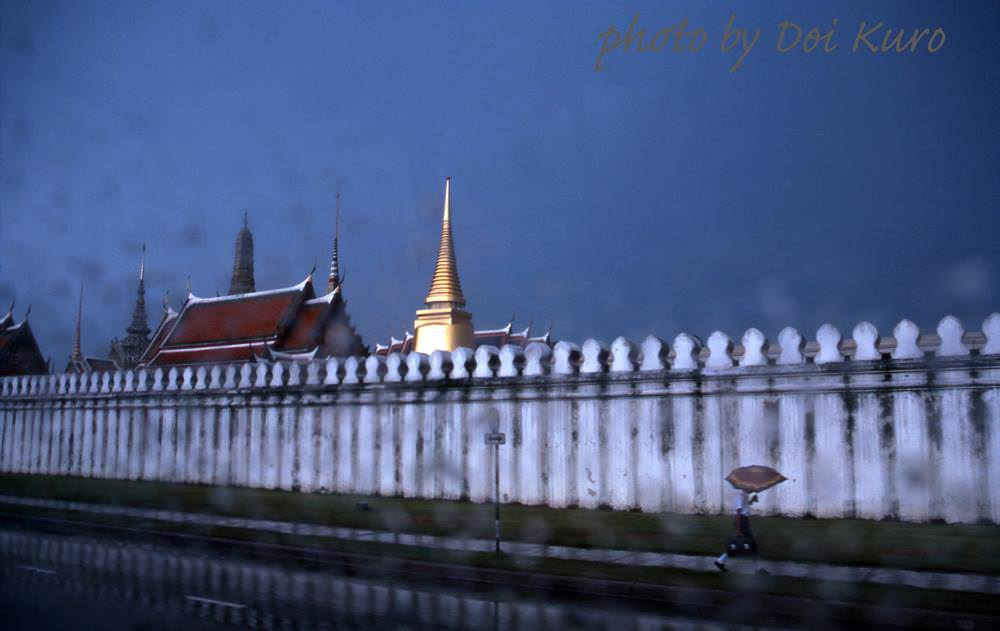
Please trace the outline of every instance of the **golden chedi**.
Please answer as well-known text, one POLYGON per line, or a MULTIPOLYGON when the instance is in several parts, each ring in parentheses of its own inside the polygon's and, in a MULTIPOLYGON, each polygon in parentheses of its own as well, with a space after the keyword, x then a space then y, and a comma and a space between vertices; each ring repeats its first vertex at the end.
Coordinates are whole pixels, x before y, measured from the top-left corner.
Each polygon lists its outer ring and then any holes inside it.
POLYGON ((436 350, 451 351, 459 347, 474 348, 474 338, 471 314, 464 309, 465 301, 460 282, 455 257, 451 231, 450 194, 450 178, 446 178, 444 206, 439 251, 430 288, 425 300, 425 308, 417 310, 414 324, 416 352, 429 354, 436 350))

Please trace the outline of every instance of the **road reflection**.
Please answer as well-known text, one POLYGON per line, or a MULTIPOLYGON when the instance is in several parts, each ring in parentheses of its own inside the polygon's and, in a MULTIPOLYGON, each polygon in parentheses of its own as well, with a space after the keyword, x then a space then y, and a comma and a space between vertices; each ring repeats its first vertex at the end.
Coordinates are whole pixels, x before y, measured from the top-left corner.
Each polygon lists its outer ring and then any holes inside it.
POLYGON ((712 623, 624 609, 619 604, 602 606, 528 597, 508 591, 488 592, 459 585, 442 587, 401 580, 372 580, 346 576, 324 567, 306 567, 281 561, 242 558, 237 552, 112 539, 103 535, 39 532, 9 525, 0 529, 0 605, 7 610, 5 628, 65 628, 68 615, 74 628, 116 629, 201 628, 308 629, 368 628, 393 629, 453 628, 458 629, 599 629, 724 628, 712 623))

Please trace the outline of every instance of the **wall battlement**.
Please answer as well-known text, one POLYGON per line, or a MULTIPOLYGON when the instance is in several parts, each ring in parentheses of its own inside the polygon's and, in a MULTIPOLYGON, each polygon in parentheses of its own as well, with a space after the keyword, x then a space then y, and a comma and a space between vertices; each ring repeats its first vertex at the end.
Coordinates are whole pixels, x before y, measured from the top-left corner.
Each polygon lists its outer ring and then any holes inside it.
POLYGON ((728 509, 733 495, 723 478, 735 465, 766 464, 781 470, 790 480, 762 496, 762 511, 773 514, 1000 523, 1000 314, 993 313, 978 332, 966 332, 953 316, 942 319, 935 333, 922 335, 912 321, 900 321, 890 337, 880 337, 874 325, 860 323, 846 340, 832 325, 823 325, 808 344, 796 330, 786 327, 772 343, 757 329, 748 330, 737 344, 718 331, 705 342, 682 332, 669 344, 651 335, 638 345, 620 337, 609 345, 596 341, 496 348, 293 363, 227 365, 1 379, 0 384, 0 471, 266 487, 299 490, 485 501, 491 498, 492 451, 482 443, 485 431, 507 432, 508 444, 501 448, 501 494, 506 502, 656 511, 715 512, 728 509))

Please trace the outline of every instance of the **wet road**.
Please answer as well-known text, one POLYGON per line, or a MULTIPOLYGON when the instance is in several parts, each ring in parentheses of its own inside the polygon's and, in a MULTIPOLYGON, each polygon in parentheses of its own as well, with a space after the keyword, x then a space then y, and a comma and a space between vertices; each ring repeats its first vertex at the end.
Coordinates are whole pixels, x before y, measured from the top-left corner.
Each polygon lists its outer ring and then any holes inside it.
POLYGON ((237 552, 195 545, 123 540, 102 534, 74 532, 70 529, 11 522, 0 525, 0 606, 3 629, 214 629, 231 628, 304 630, 349 628, 408 629, 441 628, 466 629, 581 629, 648 630, 666 628, 734 628, 722 625, 634 609, 619 602, 601 604, 561 601, 548 597, 537 598, 508 591, 492 592, 461 585, 435 586, 400 580, 375 580, 346 576, 319 564, 250 558, 237 552))

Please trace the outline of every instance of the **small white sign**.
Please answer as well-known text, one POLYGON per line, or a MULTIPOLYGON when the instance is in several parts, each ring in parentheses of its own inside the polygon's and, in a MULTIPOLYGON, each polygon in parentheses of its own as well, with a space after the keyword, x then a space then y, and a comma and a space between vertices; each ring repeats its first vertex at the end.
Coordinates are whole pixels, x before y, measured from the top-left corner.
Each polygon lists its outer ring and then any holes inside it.
POLYGON ((485 433, 485 445, 501 445, 505 444, 505 433, 485 433))

